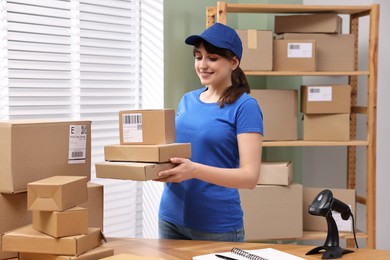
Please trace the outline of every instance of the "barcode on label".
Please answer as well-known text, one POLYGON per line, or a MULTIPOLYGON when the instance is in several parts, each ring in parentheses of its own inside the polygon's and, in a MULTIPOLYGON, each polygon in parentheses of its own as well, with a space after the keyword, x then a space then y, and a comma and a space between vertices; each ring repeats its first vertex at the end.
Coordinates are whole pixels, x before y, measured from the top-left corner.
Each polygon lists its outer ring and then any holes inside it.
POLYGON ((312 93, 320 93, 320 88, 309 88, 309 92, 312 93))
POLYGON ((299 50, 300 48, 300 44, 289 44, 289 49, 294 50, 299 50))
POLYGON ((84 151, 72 151, 71 154, 71 158, 85 158, 84 151))
POLYGON ((123 120, 124 124, 142 124, 142 115, 140 114, 132 114, 128 115, 124 115, 123 117, 123 120))

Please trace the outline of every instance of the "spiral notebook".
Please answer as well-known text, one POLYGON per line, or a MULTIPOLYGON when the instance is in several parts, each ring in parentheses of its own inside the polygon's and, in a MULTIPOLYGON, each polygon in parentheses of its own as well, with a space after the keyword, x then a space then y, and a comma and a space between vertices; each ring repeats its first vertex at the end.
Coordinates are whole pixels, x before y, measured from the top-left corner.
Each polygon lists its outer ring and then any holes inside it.
POLYGON ((268 248, 253 250, 244 250, 237 248, 231 248, 233 249, 229 252, 218 253, 208 254, 195 256, 191 259, 196 260, 221 260, 225 259, 238 260, 293 260, 301 260, 305 259, 288 253, 277 250, 272 248, 268 248))

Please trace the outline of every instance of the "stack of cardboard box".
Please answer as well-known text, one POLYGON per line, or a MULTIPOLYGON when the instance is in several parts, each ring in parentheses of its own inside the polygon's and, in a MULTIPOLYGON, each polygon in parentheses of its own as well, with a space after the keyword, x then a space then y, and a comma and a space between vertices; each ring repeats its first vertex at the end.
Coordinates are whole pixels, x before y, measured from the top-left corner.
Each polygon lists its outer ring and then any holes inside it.
POLYGON ((104 151, 105 162, 95 163, 97 178, 104 178, 121 179, 143 181, 156 179, 158 172, 175 167, 175 164, 170 162, 170 158, 174 157, 191 158, 191 143, 175 143, 176 136, 175 127, 175 111, 172 109, 155 109, 153 110, 128 110, 119 112, 120 122, 120 144, 109 145, 105 146, 104 151))
POLYGON ((97 259, 113 255, 113 249, 101 246, 102 235, 101 228, 89 227, 88 214, 88 209, 79 206, 88 201, 88 195, 87 178, 79 176, 55 176, 29 183, 27 187, 27 209, 32 212, 32 224, 27 225, 4 233, 1 238, 3 251, 19 252, 19 259, 31 260, 38 259, 97 259))

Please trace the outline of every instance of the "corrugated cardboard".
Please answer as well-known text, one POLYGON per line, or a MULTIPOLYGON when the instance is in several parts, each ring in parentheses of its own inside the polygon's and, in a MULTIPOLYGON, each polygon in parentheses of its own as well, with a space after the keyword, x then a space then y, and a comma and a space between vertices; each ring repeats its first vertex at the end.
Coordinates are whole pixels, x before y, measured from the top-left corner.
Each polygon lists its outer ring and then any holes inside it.
POLYGON ((119 112, 120 134, 120 144, 165 144, 174 143, 176 138, 175 125, 175 111, 172 109, 153 109, 151 110, 128 110, 119 112))
POLYGON ((29 183, 27 186, 28 199, 27 203, 28 210, 51 211, 62 211, 76 206, 87 201, 88 200, 87 181, 87 177, 73 176, 55 176, 29 183))
POLYGON ((322 141, 348 141, 350 138, 350 114, 304 114, 303 121, 303 140, 322 141))
POLYGON ((88 212, 86 208, 76 207, 63 211, 33 211, 32 218, 32 225, 35 230, 45 233, 53 237, 60 238, 58 237, 73 236, 83 234, 87 234, 88 230, 88 212))
POLYGON ((3 251, 38 253, 62 255, 68 255, 77 256, 101 245, 102 234, 99 228, 89 228, 87 235, 70 236, 61 238, 54 238, 48 235, 33 229, 31 224, 5 233, 1 236, 2 241, 2 247, 3 251))
POLYGON ((161 258, 159 258, 147 256, 142 256, 131 254, 122 253, 122 254, 115 255, 110 257, 104 258, 101 260, 130 260, 128 259, 135 260, 164 260, 161 258))
POLYGON ((0 192, 11 193, 26 191, 28 183, 56 175, 63 175, 86 176, 90 179, 91 163, 91 121, 85 121, 54 122, 48 121, 24 121, 13 120, 9 121, 0 121, 0 192))
POLYGON ((294 183, 288 186, 264 185, 258 185, 254 190, 240 189, 241 202, 244 213, 245 241, 255 241, 273 239, 280 239, 297 238, 302 237, 303 232, 302 225, 302 185, 294 183))
MULTIPOLYGON (((351 189, 320 188, 315 188, 303 187, 303 229, 306 231, 327 231, 327 223, 325 217, 311 215, 308 211, 309 207, 318 194, 325 189, 328 189, 332 191, 333 197, 343 202, 351 207, 352 214, 355 216, 356 208, 356 201, 355 199, 356 195, 355 190, 351 189)), ((339 231, 352 231, 352 218, 346 221, 341 218, 340 214, 336 212, 332 212, 332 215, 336 222, 339 231)))
POLYGON ((242 58, 240 64, 240 68, 245 71, 272 71, 273 36, 272 31, 250 30, 237 30, 237 33, 240 37, 242 42, 243 48, 243 53, 242 58))
MULTIPOLYGON (((27 192, 12 194, 0 194, 0 234, 9 231, 26 225, 31 223, 32 219, 31 212, 27 210, 27 192)), ((1 249, 1 239, 0 241, 0 259, 6 259, 14 257, 17 257, 17 254, 13 252, 3 252, 1 249)))
POLYGON ((191 158, 191 143, 173 143, 171 144, 147 145, 108 145, 104 147, 104 156, 106 161, 116 161, 139 162, 151 162, 156 163, 169 162, 172 157, 191 158))
POLYGON ((283 33, 341 33, 342 25, 342 18, 336 14, 328 13, 323 13, 319 14, 309 14, 287 15, 279 15, 275 16, 274 27, 274 32, 278 34, 283 33))
POLYGON ((351 113, 351 85, 302 85, 301 88, 301 109, 302 113, 311 114, 351 113))
POLYGON ((25 253, 23 252, 19 254, 19 260, 93 260, 100 259, 114 255, 114 249, 102 246, 98 246, 100 247, 95 248, 84 253, 79 256, 63 256, 51 254, 33 253, 25 253))
POLYGON ((292 163, 291 161, 279 162, 267 162, 263 161, 261 164, 260 174, 258 182, 258 184, 267 185, 286 185, 284 186, 291 184, 293 180, 293 170, 292 163))
POLYGON ((130 180, 143 181, 150 180, 158 178, 157 174, 161 171, 173 168, 177 165, 170 163, 163 163, 159 164, 151 163, 124 162, 123 162, 103 162, 95 164, 96 170, 96 178, 104 178, 119 179, 130 180))
POLYGON ((288 90, 264 89, 260 90, 256 89, 257 90, 251 90, 251 96, 257 100, 262 110, 263 115, 264 133, 263 140, 298 140, 298 131, 297 127, 298 123, 298 90, 288 90))
POLYGON ((104 186, 100 184, 89 182, 88 183, 88 201, 79 205, 79 206, 87 209, 88 211, 88 226, 91 227, 100 228, 102 231, 103 229, 104 204, 104 186))
POLYGON ((316 41, 316 49, 317 61, 316 59, 317 67, 317 71, 353 71, 355 62, 354 36, 351 34, 298 34, 287 33, 282 35, 283 39, 295 40, 304 39, 311 39, 316 41))
POLYGON ((283 39, 275 39, 273 42, 273 71, 316 71, 317 58, 316 49, 316 41, 310 38, 306 39, 291 39, 287 40, 283 39))

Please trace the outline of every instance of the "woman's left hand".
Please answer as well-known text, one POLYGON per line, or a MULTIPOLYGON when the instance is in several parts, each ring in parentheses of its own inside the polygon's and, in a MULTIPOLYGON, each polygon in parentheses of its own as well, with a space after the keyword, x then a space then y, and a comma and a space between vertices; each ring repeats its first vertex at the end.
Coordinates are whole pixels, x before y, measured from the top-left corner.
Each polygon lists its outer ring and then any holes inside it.
POLYGON ((171 162, 175 164, 177 164, 177 166, 171 169, 159 172, 158 174, 158 178, 154 179, 155 181, 166 182, 181 182, 195 177, 196 163, 195 163, 188 159, 174 157, 176 158, 171 158, 171 162))

